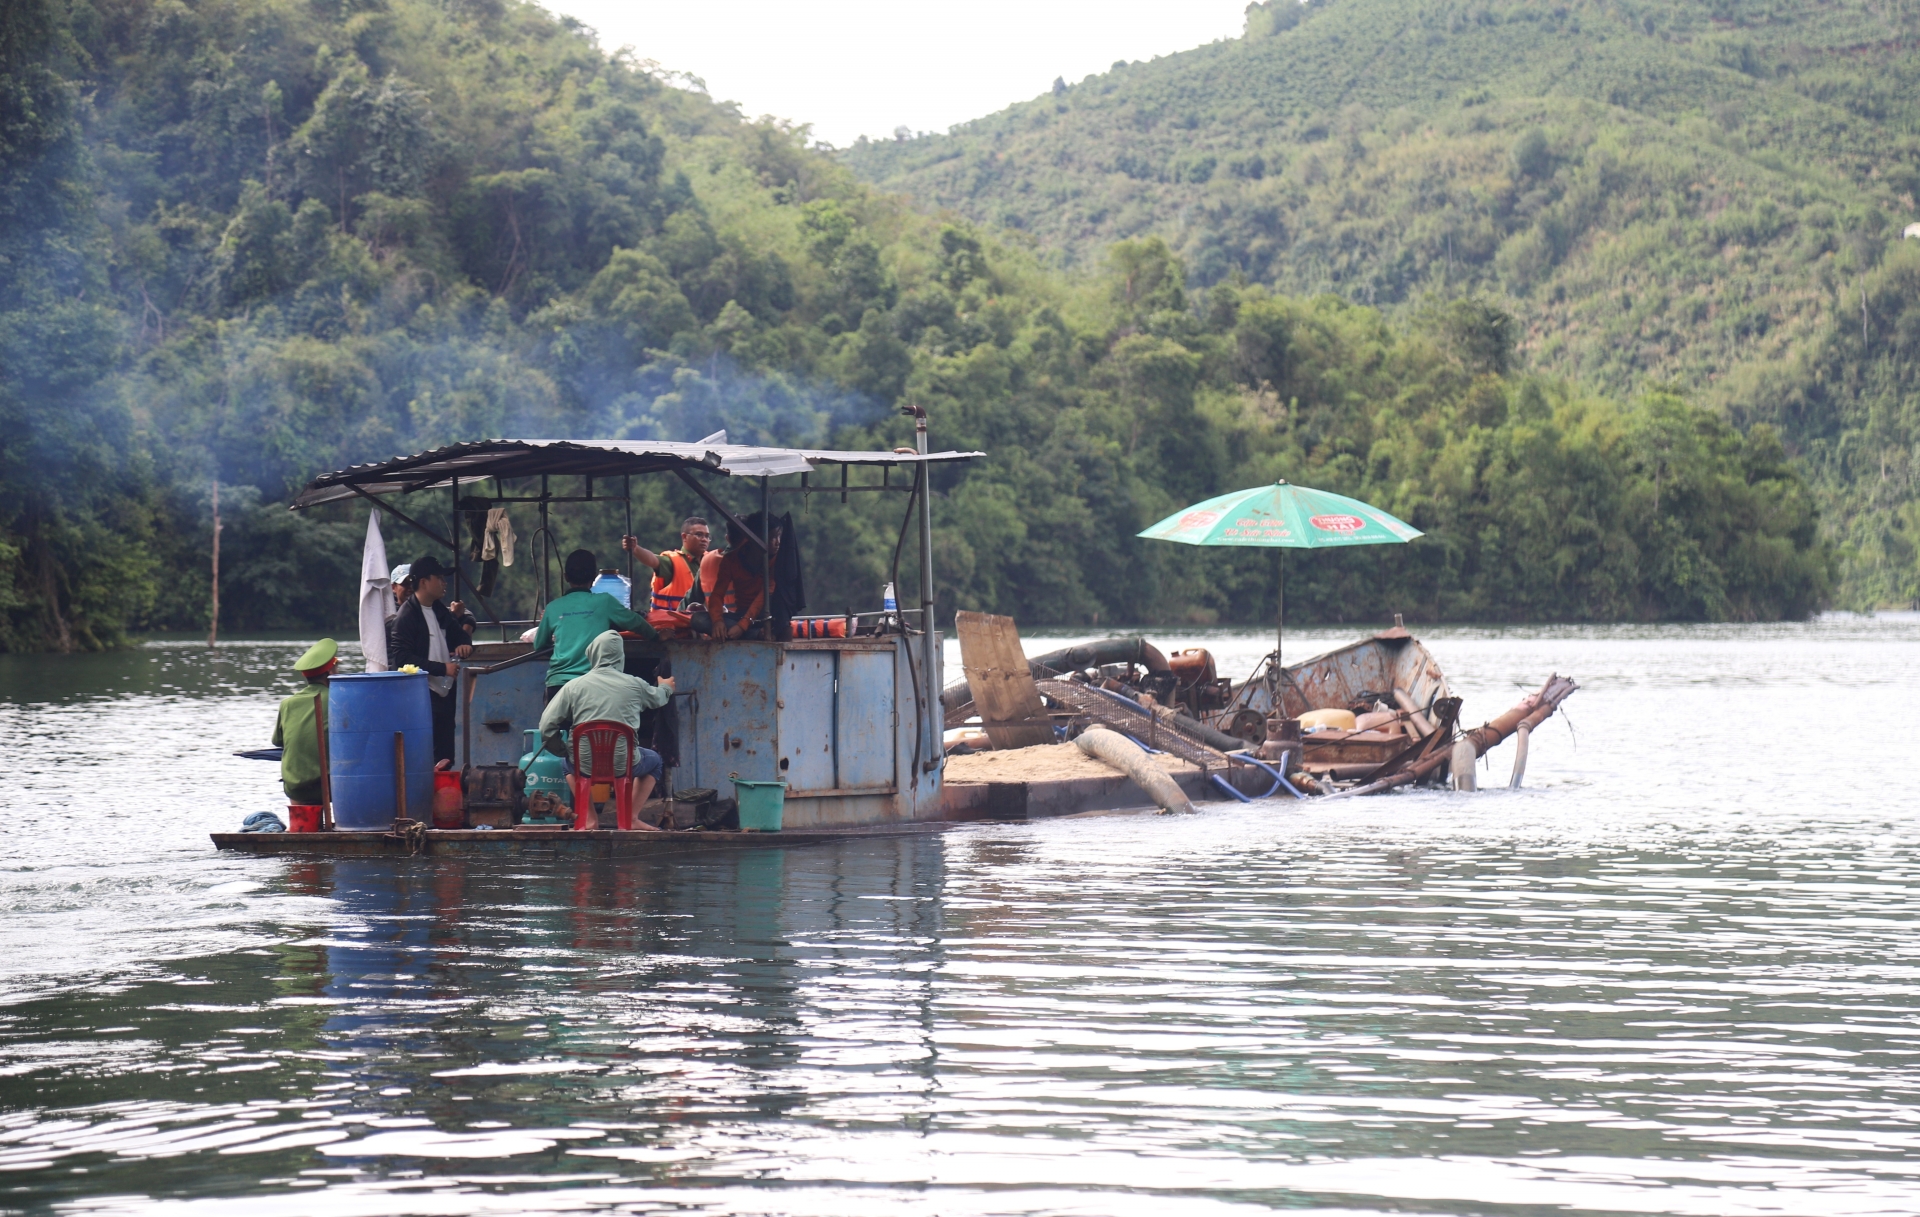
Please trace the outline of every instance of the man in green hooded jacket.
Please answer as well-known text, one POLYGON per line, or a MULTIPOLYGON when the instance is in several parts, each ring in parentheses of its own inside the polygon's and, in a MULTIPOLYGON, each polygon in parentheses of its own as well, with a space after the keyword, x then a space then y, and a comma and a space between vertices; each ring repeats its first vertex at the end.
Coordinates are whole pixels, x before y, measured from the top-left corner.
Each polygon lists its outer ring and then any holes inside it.
MULTIPOLYGON (((607 720, 620 722, 638 732, 644 712, 666 705, 674 691, 672 677, 662 677, 658 686, 624 672, 624 644, 619 633, 609 630, 598 635, 585 648, 591 670, 567 682, 548 703, 539 722, 543 747, 557 754, 568 756, 567 731, 582 723, 607 720)), ((664 767, 658 752, 639 747, 627 770, 638 779, 633 802, 636 811, 645 806, 664 767)), ((636 820, 637 827, 654 827, 636 820)))

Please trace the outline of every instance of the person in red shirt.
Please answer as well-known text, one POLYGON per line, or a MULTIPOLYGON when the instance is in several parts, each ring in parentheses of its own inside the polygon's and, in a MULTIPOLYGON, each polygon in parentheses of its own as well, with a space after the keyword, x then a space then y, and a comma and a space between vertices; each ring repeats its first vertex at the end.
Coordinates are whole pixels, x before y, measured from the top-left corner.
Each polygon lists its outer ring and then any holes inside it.
MULTIPOLYGON (((718 569, 707 591, 708 604, 715 607, 728 604, 730 596, 733 607, 716 620, 714 635, 717 639, 766 638, 764 618, 768 605, 769 588, 763 577, 765 565, 760 547, 729 522, 729 548, 718 564, 718 569)), ((777 557, 782 538, 777 528, 769 539, 772 557, 777 557)))

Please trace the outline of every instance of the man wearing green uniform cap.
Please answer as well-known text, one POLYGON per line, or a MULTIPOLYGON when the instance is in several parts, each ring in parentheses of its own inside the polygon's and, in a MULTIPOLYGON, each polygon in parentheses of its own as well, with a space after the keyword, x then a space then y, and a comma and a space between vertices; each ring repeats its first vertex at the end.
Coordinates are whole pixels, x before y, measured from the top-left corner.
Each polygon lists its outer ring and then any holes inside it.
POLYGON ((328 679, 337 667, 337 641, 325 637, 306 651, 295 666, 306 680, 306 687, 281 702, 271 743, 283 748, 281 768, 283 786, 290 804, 316 806, 323 802, 322 749, 319 732, 327 704, 328 679))

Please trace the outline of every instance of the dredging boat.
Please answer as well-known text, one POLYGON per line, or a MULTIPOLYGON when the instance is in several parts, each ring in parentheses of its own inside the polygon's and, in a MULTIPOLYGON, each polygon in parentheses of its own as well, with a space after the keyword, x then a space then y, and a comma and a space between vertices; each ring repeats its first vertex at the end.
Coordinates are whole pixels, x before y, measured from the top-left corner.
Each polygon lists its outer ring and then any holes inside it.
POLYGON ((451 553, 451 597, 479 604, 482 632, 499 631, 497 640, 477 642, 458 676, 459 733, 454 767, 462 776, 459 815, 428 818, 434 788, 409 768, 386 805, 352 817, 327 832, 215 833, 219 848, 266 852, 380 853, 520 849, 614 852, 684 848, 714 837, 737 842, 744 834, 722 831, 733 779, 784 784, 784 840, 822 832, 873 831, 939 822, 942 756, 935 702, 939 678, 928 488, 930 468, 979 456, 972 452, 927 452, 923 419, 917 449, 869 452, 772 448, 723 442, 489 440, 464 443, 317 476, 293 501, 295 511, 355 498, 366 500, 451 553), (826 637, 720 641, 688 635, 626 640, 627 671, 650 679, 673 674, 674 765, 664 789, 701 796, 667 809, 676 832, 580 831, 526 823, 514 778, 527 732, 537 728, 543 710, 547 657, 520 636, 533 621, 504 620, 485 609, 462 545, 462 519, 479 504, 537 509, 540 526, 534 537, 543 603, 550 597, 554 559, 549 512, 562 504, 610 504, 630 512, 635 478, 675 477, 731 526, 757 541, 757 534, 707 484, 716 478, 757 482, 761 522, 773 520, 773 496, 904 495, 903 533, 917 521, 920 540, 919 605, 847 616, 826 637), (401 505, 410 496, 445 491, 450 534, 421 521, 428 509, 401 505))
MULTIPOLYGON (((1410 784, 1450 782, 1456 789, 1474 789, 1474 762, 1493 747, 1516 734, 1520 741, 1509 785, 1518 787, 1524 776, 1528 735, 1578 688, 1572 680, 1557 674, 1507 712, 1474 729, 1460 729, 1461 700, 1452 693, 1436 657, 1396 619, 1394 627, 1287 667, 1272 652, 1241 682, 1218 677, 1212 655, 1200 647, 1165 654, 1144 637, 1117 637, 1057 650, 1024 661, 1034 697, 1027 705, 994 694, 994 683, 1020 664, 1010 648, 993 654, 991 631, 1012 629, 1008 619, 986 619, 976 626, 983 653, 979 662, 967 659, 968 680, 943 690, 942 708, 949 746, 968 753, 991 751, 995 760, 949 774, 952 785, 988 769, 1003 781, 1054 767, 1035 749, 1049 742, 1033 731, 1042 713, 1057 731, 1071 735, 1096 724, 1124 735, 1145 751, 1175 758, 1170 767, 1198 768, 1200 779, 1228 797, 1246 797, 1245 768, 1256 768, 1273 780, 1263 793, 1302 797, 1377 793, 1410 784)), ((958 617, 963 650, 968 640, 970 613, 958 617)))
POLYGON ((1400 627, 1289 668, 1268 660, 1240 684, 1220 679, 1204 650, 1163 654, 1143 638, 1113 639, 1025 660, 1010 619, 956 614, 969 682, 943 691, 928 500, 931 469, 983 454, 928 451, 923 417, 914 449, 868 452, 757 447, 724 442, 492 440, 470 442, 318 476, 294 499, 293 509, 364 499, 451 552, 452 599, 473 598, 498 639, 477 642, 457 675, 456 781, 404 756, 405 732, 394 732, 393 754, 354 738, 344 713, 322 731, 337 770, 348 755, 360 766, 352 815, 327 813, 315 831, 213 833, 218 848, 261 853, 391 854, 500 852, 629 855, 933 831, 964 820, 1034 818, 1202 799, 1368 792, 1439 776, 1469 737, 1484 749, 1549 713, 1573 687, 1546 690, 1505 728, 1456 733, 1457 705, 1433 656, 1400 627), (626 638, 625 671, 651 681, 673 676, 665 796, 641 811, 661 832, 617 828, 612 802, 567 824, 529 815, 523 741, 542 718, 548 657, 529 642, 533 622, 494 615, 469 571, 462 521, 478 507, 537 508, 534 554, 545 604, 554 563, 550 510, 569 503, 631 505, 634 477, 675 477, 739 533, 758 542, 771 588, 771 551, 707 483, 712 478, 756 482, 762 527, 774 520, 773 496, 906 495, 900 536, 918 524, 918 603, 767 629, 765 640, 718 640, 671 628, 661 639, 626 638), (734 789, 756 785, 780 788, 779 831, 743 831, 734 789), (997 673, 1013 680, 1018 711, 977 716, 971 687, 997 673), (400 506, 409 496, 447 491, 451 529, 444 534, 400 506), (949 735, 972 719, 995 748, 986 760, 950 756, 949 735), (977 663, 969 626, 996 631, 997 655, 977 663), (1138 743, 1103 753, 1092 746, 1102 732, 1138 743))

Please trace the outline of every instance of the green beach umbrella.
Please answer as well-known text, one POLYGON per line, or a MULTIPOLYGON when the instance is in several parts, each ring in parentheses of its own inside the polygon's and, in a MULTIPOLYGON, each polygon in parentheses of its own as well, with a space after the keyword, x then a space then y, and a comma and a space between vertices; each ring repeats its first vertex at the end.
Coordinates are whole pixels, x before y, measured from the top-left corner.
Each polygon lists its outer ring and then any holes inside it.
MULTIPOLYGON (((1274 484, 1228 493, 1191 506, 1139 532, 1138 537, 1197 545, 1311 549, 1408 542, 1424 534, 1389 513, 1350 497, 1279 481, 1274 484)), ((1278 644, 1284 643, 1284 552, 1281 556, 1278 644)), ((1280 649, 1277 645, 1275 663, 1280 664, 1280 649)))

